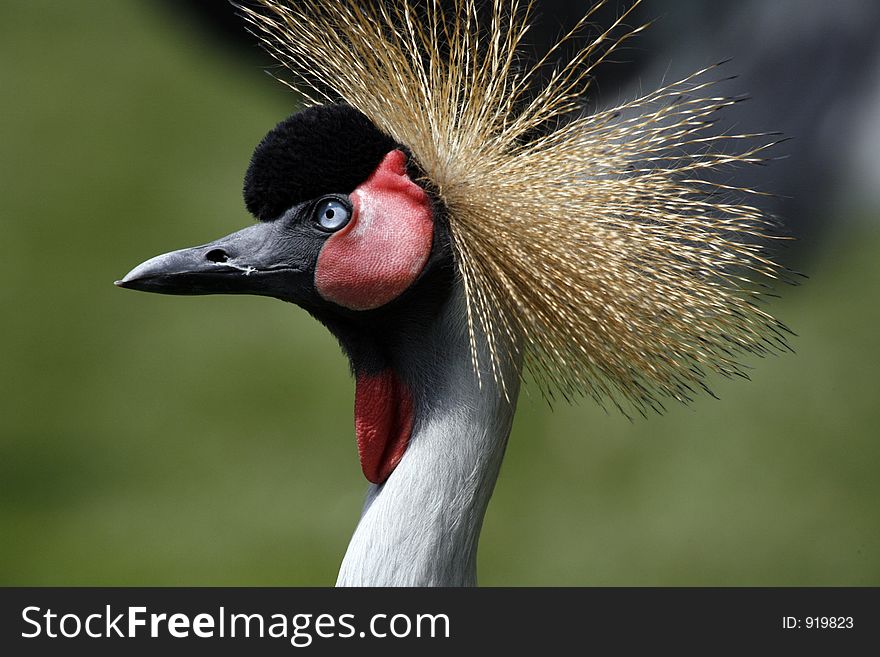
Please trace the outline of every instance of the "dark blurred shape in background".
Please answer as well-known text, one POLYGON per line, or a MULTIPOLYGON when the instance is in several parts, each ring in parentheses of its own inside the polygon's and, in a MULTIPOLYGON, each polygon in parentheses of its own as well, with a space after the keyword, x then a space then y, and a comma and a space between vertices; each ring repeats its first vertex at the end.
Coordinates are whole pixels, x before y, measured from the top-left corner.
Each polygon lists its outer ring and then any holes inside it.
POLYGON ((737 185, 771 191, 782 196, 770 210, 779 215, 808 252, 816 247, 823 236, 836 205, 850 209, 879 201, 876 172, 872 181, 864 174, 880 169, 880 151, 874 150, 872 162, 863 162, 865 141, 880 142, 880 3, 861 0, 725 0, 705 3, 698 0, 663 0, 655 5, 661 20, 647 32, 644 46, 652 55, 641 74, 644 80, 652 82, 668 67, 666 77, 677 78, 717 58, 733 57, 724 70, 738 76, 726 92, 751 98, 725 112, 725 120, 739 132, 777 130, 792 138, 774 153, 786 157, 765 168, 741 168, 734 173, 737 185))

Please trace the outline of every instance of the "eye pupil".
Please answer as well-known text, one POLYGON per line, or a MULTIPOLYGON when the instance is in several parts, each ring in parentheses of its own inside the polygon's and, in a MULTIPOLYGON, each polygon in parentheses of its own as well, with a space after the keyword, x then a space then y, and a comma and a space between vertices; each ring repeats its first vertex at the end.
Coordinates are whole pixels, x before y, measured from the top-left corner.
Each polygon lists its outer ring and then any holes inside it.
POLYGON ((334 210, 330 209, 328 209, 325 214, 325 215, 328 219, 332 219, 334 216, 335 215, 334 210))

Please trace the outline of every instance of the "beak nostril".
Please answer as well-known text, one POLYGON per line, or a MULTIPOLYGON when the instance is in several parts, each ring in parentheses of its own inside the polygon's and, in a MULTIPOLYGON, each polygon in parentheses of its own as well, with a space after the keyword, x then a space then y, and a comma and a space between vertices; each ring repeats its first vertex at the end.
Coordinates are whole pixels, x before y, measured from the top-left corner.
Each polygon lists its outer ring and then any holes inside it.
POLYGON ((228 254, 222 249, 214 249, 205 254, 207 260, 217 263, 223 263, 227 262, 228 258, 228 254))

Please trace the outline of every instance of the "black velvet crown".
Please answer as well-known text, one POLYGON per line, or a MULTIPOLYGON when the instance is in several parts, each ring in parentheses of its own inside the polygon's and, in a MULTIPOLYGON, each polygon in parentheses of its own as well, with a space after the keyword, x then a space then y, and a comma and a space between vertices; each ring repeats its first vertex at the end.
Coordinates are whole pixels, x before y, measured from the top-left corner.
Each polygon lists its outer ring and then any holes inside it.
POLYGON ((383 133, 361 112, 346 104, 334 104, 309 108, 288 117, 271 130, 256 147, 244 180, 244 199, 248 210, 261 221, 269 221, 277 218, 293 205, 330 193, 349 194, 374 171, 386 153, 397 147, 393 139, 383 133))

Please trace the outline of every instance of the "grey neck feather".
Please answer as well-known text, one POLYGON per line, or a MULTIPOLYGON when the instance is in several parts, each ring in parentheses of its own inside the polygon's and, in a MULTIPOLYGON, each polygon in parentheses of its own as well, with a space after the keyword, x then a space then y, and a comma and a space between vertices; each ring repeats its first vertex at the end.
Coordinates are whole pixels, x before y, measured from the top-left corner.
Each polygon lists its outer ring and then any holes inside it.
POLYGON ((399 465, 382 486, 370 485, 361 517, 341 566, 336 586, 472 586, 476 584, 476 557, 478 540, 486 508, 496 482, 510 430, 519 388, 519 367, 513 364, 504 376, 508 386, 507 398, 494 382, 491 372, 483 372, 481 388, 471 362, 461 290, 457 290, 422 340, 411 340, 413 353, 401 355, 415 368, 428 368, 415 403, 415 423, 410 443, 399 465))

